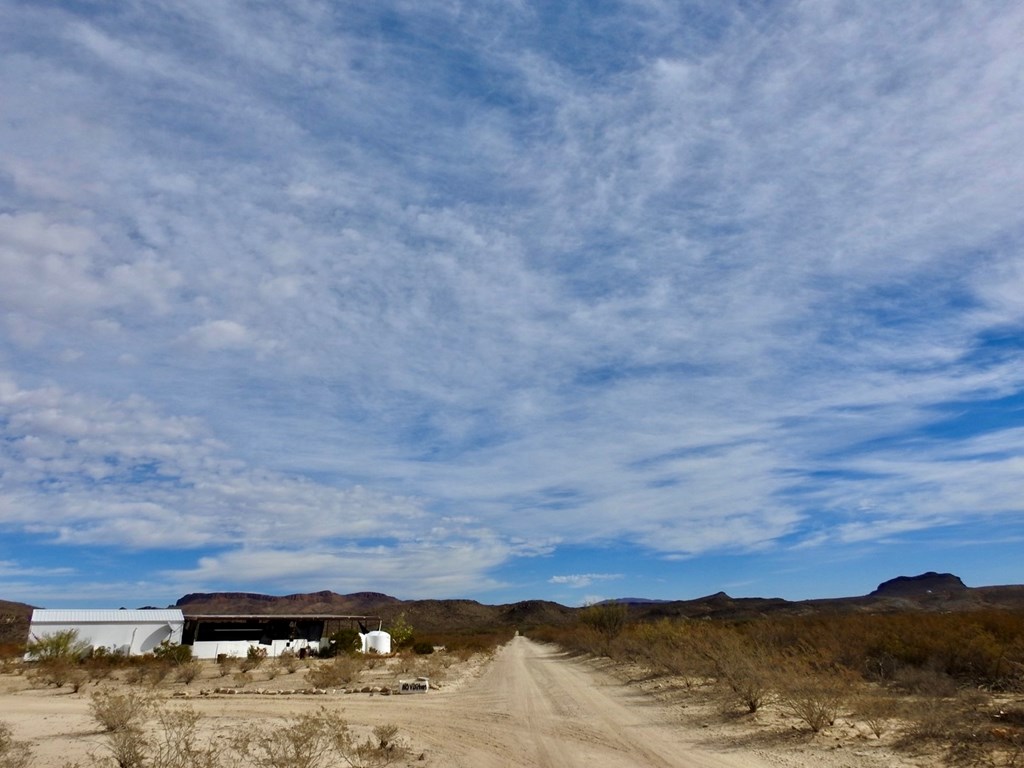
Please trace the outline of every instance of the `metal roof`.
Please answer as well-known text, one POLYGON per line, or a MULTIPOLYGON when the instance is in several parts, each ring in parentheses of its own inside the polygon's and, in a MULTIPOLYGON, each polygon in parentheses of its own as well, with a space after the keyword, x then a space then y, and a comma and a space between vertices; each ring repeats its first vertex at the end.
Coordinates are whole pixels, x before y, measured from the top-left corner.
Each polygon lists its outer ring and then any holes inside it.
POLYGON ((102 610, 57 609, 34 609, 31 620, 32 624, 66 624, 99 623, 109 624, 118 623, 182 623, 184 618, 181 610, 177 609, 102 610))
POLYGON ((230 621, 237 620, 241 621, 264 620, 326 620, 330 621, 343 620, 381 620, 379 615, 324 614, 275 614, 263 613, 233 614, 216 614, 190 613, 185 615, 185 619, 189 621, 230 621))

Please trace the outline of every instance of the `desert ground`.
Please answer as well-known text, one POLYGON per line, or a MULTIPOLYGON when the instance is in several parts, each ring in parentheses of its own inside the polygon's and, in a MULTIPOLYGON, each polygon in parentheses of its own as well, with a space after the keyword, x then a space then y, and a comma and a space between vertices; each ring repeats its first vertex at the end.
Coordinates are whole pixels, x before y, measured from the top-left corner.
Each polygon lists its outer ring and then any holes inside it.
MULTIPOLYGON (((888 768, 936 764, 924 756, 914 759, 892 753, 885 738, 877 739, 853 722, 839 721, 825 732, 814 734, 793 728, 771 727, 769 711, 748 717, 725 717, 714 703, 682 695, 667 680, 641 682, 626 680, 622 671, 598 660, 569 657, 556 647, 518 636, 493 655, 450 664, 427 694, 381 695, 378 687, 394 685, 403 674, 389 659, 370 672, 375 678, 373 692, 331 691, 314 695, 298 693, 302 673, 249 682, 242 689, 229 689, 212 662, 206 663, 203 676, 189 684, 164 682, 153 690, 170 707, 193 707, 208 738, 221 739, 252 723, 273 724, 324 707, 339 712, 356 732, 382 725, 395 725, 407 751, 397 764, 440 768, 537 767, 587 766, 591 768, 634 766, 694 768, 800 768, 804 766, 888 768)), ((34 766, 61 766, 76 762, 90 765, 105 755, 104 735, 90 714, 91 692, 126 683, 108 680, 79 689, 34 687, 24 675, 0 675, 0 721, 8 723, 16 740, 30 744, 34 766)))

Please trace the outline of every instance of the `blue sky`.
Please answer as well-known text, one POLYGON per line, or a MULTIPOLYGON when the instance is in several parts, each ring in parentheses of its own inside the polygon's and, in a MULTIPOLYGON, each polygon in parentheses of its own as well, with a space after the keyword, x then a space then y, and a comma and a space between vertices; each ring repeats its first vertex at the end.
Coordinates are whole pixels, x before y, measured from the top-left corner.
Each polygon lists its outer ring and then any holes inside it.
POLYGON ((1024 583, 1019 557, 1024 533, 1024 10, 1020 3, 660 2, 390 1, 255 3, 208 0, 0 3, 0 597, 51 607, 165 605, 188 591, 382 591, 402 598, 467 597, 493 603, 543 597, 571 605, 618 595, 686 599, 714 592, 796 598, 865 594, 887 577, 951 570, 971 585, 1024 583))

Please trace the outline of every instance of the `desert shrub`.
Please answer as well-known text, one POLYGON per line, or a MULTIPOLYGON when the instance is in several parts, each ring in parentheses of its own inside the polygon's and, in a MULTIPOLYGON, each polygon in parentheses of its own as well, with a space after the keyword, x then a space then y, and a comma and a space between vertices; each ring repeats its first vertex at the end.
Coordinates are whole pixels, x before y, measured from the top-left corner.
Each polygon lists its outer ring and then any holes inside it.
POLYGON ((581 611, 580 616, 581 622, 609 640, 619 635, 625 627, 628 619, 629 612, 627 606, 621 603, 603 603, 588 606, 581 611))
POLYGON ((76 693, 88 679, 88 673, 70 660, 60 658, 56 658, 39 664, 29 675, 29 679, 35 684, 60 688, 69 684, 76 693))
POLYGON ((904 742, 908 744, 917 741, 929 741, 948 742, 952 740, 962 723, 962 713, 955 699, 923 696, 904 700, 904 716, 907 721, 904 742))
POLYGON ((14 740, 10 727, 5 723, 0 722, 0 768, 27 768, 31 762, 31 752, 29 746, 25 743, 14 740))
POLYGON ((380 749, 387 749, 390 745, 394 744, 399 730, 397 726, 393 724, 383 724, 373 728, 373 734, 380 749))
POLYGON ((99 691, 92 694, 90 702, 90 712, 99 725, 107 732, 118 732, 139 728, 153 710, 154 702, 152 696, 136 689, 129 689, 122 693, 111 691, 99 691))
POLYGON ((146 764, 152 768, 215 768, 223 764, 224 750, 221 740, 205 742, 199 738, 198 731, 199 717, 195 711, 187 707, 182 709, 161 709, 157 711, 157 722, 159 726, 155 736, 146 744, 149 759, 146 764))
POLYGON ((707 622, 663 620, 652 624, 634 626, 627 634, 623 650, 633 660, 645 663, 656 671, 684 677, 689 685, 693 680, 704 680, 715 677, 717 671, 714 651, 717 633, 725 631, 722 627, 713 627, 707 622))
POLYGON ((147 755, 150 745, 142 730, 133 728, 126 730, 106 733, 106 748, 112 761, 117 768, 144 768, 147 761, 147 755))
POLYGON ((199 661, 194 660, 178 665, 175 671, 175 677, 179 682, 183 682, 186 686, 201 676, 202 672, 202 665, 199 661))
POLYGON ((243 687, 253 680, 252 675, 250 671, 243 668, 232 675, 232 679, 235 685, 239 687, 243 687))
POLYGON ((488 655, 494 653, 497 648, 511 640, 514 634, 514 629, 506 627, 497 629, 475 630, 467 630, 455 632, 424 632, 418 633, 414 644, 423 643, 428 643, 435 648, 444 649, 450 658, 464 661, 476 654, 488 655))
POLYGON ((237 657, 220 653, 217 658, 217 662, 220 676, 225 677, 231 672, 238 662, 237 657))
POLYGON ((901 667, 894 673, 893 684, 895 689, 904 693, 932 698, 950 698, 957 694, 958 688, 955 681, 944 672, 928 667, 901 667))
POLYGON ((738 625, 736 630, 758 638, 780 651, 810 653, 823 663, 838 665, 876 681, 891 681, 905 669, 930 669, 948 676, 961 685, 984 686, 991 689, 1012 690, 1024 685, 1024 614, 1007 611, 978 611, 961 613, 926 613, 823 615, 808 617, 773 617, 738 625))
POLYGON ((434 646, 431 642, 417 641, 412 647, 413 652, 418 655, 429 655, 434 653, 434 646))
POLYGON ((775 685, 782 702, 791 713, 816 733, 834 724, 841 708, 851 695, 851 686, 848 679, 840 672, 827 672, 808 669, 802 664, 790 664, 781 668, 775 685))
POLYGON ((240 667, 243 672, 251 671, 261 666, 266 659, 268 654, 267 648, 262 646, 254 645, 250 645, 247 650, 246 658, 241 661, 240 667))
POLYGON ((950 698, 915 697, 905 700, 904 716, 909 722, 900 742, 905 748, 918 749, 922 742, 945 750, 946 762, 951 765, 976 766, 1018 765, 1024 743, 1024 733, 1014 728, 994 727, 992 714, 988 707, 988 696, 969 691, 950 698))
POLYGON ((133 685, 141 685, 156 686, 168 677, 175 669, 175 665, 166 659, 157 657, 151 653, 143 655, 126 657, 123 663, 127 668, 124 677, 125 681, 133 685))
POLYGON ((875 737, 880 739, 900 713, 899 705, 894 696, 876 692, 861 695, 857 698, 856 705, 857 713, 875 737))
POLYGON ((375 730, 374 736, 361 740, 354 737, 344 719, 337 713, 322 709, 317 712, 302 715, 287 721, 280 729, 252 728, 237 735, 233 741, 234 748, 240 757, 256 768, 325 768, 329 766, 346 765, 356 768, 369 768, 388 765, 404 757, 408 751, 396 740, 397 728, 385 726, 375 730))
POLYGON ((286 650, 278 657, 277 662, 280 667, 289 674, 293 674, 304 666, 304 662, 292 651, 286 650))
POLYGON ((148 667, 138 664, 131 665, 123 678, 129 685, 136 686, 146 683, 148 680, 148 667))
POLYGON ((93 756, 90 766, 105 766, 111 764, 120 768, 217 768, 222 765, 225 751, 220 740, 204 741, 198 735, 199 716, 190 708, 174 709, 156 706, 151 698, 143 697, 131 702, 130 696, 114 695, 93 698, 104 712, 98 713, 94 707, 94 714, 105 729, 105 742, 106 760, 93 756), (156 725, 148 735, 143 727, 151 715, 156 725))
POLYGON ((190 663, 193 659, 192 647, 187 645, 172 644, 168 641, 165 641, 153 649, 153 656, 157 659, 168 663, 175 666, 190 663))
POLYGON ((94 648, 92 652, 82 665, 90 680, 96 682, 109 678, 116 669, 128 663, 128 657, 122 653, 112 651, 102 646, 94 648))
POLYGON ((434 685, 443 682, 451 665, 451 660, 444 658, 442 655, 436 654, 429 656, 422 656, 416 657, 417 662, 410 671, 415 676, 429 678, 434 685))
POLYGON ((88 643, 79 639, 77 630, 64 630, 31 639, 26 646, 26 652, 34 660, 45 662, 59 660, 76 661, 84 657, 89 653, 90 647, 88 643))
POLYGON ((696 650, 711 663, 715 677, 728 691, 728 697, 742 705, 750 713, 756 712, 772 697, 775 683, 775 670, 780 658, 771 649, 759 642, 729 630, 693 638, 696 650))
POLYGON ((90 679, 89 675, 85 670, 76 667, 72 671, 68 678, 67 682, 73 693, 78 693, 81 689, 90 679))
POLYGON ((338 656, 333 659, 320 662, 310 668, 307 673, 307 678, 310 684, 319 689, 326 689, 342 686, 354 680, 358 674, 361 666, 354 658, 346 656, 338 656))
POLYGON ((410 750, 397 738, 398 727, 389 724, 375 727, 372 736, 361 740, 351 740, 346 758, 347 763, 355 768, 376 768, 390 765, 405 758, 410 750))

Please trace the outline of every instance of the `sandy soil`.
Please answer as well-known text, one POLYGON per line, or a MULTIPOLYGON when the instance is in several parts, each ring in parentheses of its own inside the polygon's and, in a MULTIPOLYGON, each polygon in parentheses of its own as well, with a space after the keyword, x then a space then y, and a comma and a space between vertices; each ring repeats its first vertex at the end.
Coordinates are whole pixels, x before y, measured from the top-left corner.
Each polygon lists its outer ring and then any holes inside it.
MULTIPOLYGON (((704 768, 801 768, 812 765, 827 768, 876 768, 933 764, 903 760, 892 753, 885 742, 866 735, 851 723, 839 723, 827 733, 814 735, 788 728, 781 731, 749 718, 724 719, 713 706, 683 700, 662 683, 629 684, 600 662, 568 658, 557 649, 519 636, 488 661, 451 667, 439 689, 408 696, 334 692, 322 695, 260 694, 257 689, 291 690, 297 683, 298 674, 250 684, 237 694, 212 693, 221 683, 212 664, 204 678, 185 689, 180 683, 157 689, 176 706, 185 699, 201 716, 214 737, 220 737, 246 723, 298 714, 324 706, 339 710, 355 730, 394 723, 411 751, 405 765, 441 768, 484 768, 502 766, 607 768, 629 766, 704 768)), ((30 688, 24 677, 6 676, 0 679, 0 719, 11 725, 15 739, 31 742, 36 766, 58 766, 102 752, 103 738, 89 714, 89 685, 76 694, 60 690, 30 688)), ((401 675, 384 664, 373 673, 383 682, 394 684, 401 675)))

